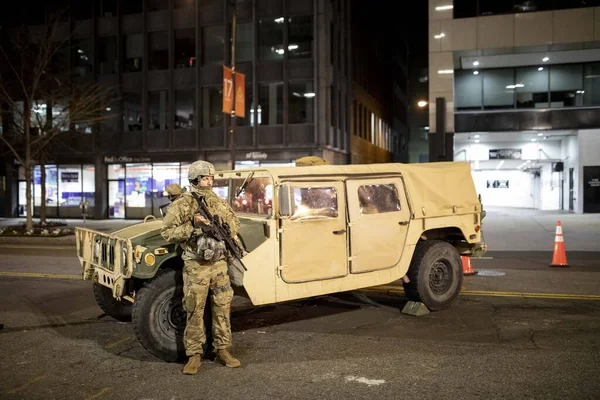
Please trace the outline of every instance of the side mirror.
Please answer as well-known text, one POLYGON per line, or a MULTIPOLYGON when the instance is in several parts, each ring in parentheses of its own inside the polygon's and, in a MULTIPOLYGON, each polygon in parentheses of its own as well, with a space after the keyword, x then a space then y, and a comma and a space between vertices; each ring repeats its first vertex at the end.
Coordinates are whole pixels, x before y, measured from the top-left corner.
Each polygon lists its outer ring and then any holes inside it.
POLYGON ((291 188, 287 185, 281 185, 278 190, 278 216, 285 218, 289 218, 293 213, 293 197, 291 192, 291 188))

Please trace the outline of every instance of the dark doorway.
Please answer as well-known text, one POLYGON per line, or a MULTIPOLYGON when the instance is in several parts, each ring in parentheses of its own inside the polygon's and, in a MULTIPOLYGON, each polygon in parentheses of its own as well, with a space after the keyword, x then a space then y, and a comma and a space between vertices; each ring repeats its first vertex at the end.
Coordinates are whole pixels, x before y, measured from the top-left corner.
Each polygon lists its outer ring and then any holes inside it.
POLYGON ((600 213, 600 166, 587 166, 583 168, 584 172, 583 192, 583 213, 600 213))
POLYGON ((569 168, 569 211, 574 211, 574 168, 569 168))

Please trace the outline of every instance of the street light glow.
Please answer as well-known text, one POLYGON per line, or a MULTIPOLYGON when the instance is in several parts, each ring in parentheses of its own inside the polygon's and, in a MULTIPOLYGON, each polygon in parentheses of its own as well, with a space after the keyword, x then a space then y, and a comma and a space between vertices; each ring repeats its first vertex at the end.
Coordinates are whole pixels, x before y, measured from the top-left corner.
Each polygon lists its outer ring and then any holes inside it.
POLYGON ((417 105, 422 108, 426 106, 428 104, 427 101, 423 100, 419 100, 421 101, 418 101, 417 105))

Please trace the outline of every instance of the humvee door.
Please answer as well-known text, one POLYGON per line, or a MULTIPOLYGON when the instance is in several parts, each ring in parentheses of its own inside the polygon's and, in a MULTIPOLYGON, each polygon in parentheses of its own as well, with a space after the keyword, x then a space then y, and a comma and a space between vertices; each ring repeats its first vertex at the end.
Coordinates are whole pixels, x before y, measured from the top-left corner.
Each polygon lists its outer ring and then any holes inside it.
POLYGON ((296 182, 285 183, 289 188, 291 207, 289 216, 281 220, 282 232, 280 236, 281 256, 281 276, 284 281, 290 283, 306 282, 346 276, 348 270, 347 261, 346 204, 343 184, 340 180, 320 183, 296 182))
POLYGON ((410 215, 402 179, 398 177, 388 177, 390 178, 350 179, 346 181, 349 215, 350 255, 350 273, 360 273, 391 268, 399 262, 407 235, 410 215))

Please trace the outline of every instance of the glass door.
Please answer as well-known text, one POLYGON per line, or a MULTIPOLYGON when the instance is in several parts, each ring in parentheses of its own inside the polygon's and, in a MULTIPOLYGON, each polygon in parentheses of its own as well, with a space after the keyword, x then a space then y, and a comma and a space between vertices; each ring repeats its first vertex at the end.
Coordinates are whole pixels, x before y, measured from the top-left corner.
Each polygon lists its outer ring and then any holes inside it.
POLYGON ((125 218, 125 180, 114 180, 108 182, 108 193, 109 197, 108 204, 109 214, 109 218, 125 218))

